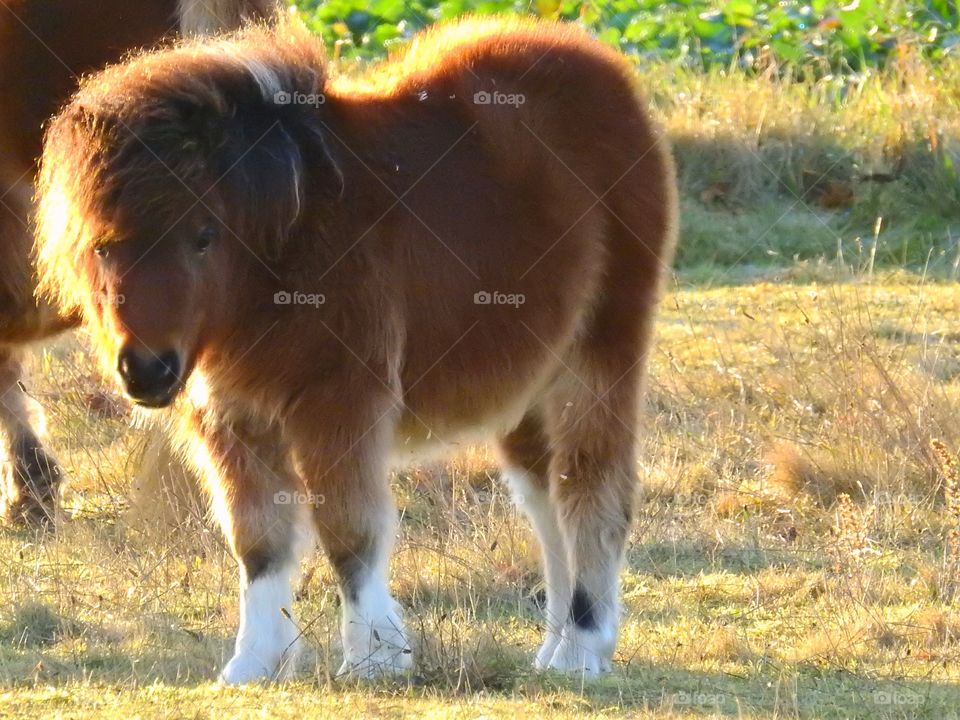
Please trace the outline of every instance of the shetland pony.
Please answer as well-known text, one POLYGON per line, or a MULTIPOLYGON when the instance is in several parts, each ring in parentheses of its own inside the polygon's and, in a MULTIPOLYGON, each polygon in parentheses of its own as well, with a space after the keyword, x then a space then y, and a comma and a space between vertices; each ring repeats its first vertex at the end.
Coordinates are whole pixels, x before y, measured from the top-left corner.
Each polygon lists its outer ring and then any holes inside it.
POLYGON ((29 403, 21 385, 22 361, 26 343, 42 339, 78 324, 77 315, 59 315, 47 304, 34 300, 35 278, 29 259, 33 238, 30 230, 34 174, 42 139, 41 126, 70 96, 80 75, 102 68, 133 48, 153 45, 174 33, 178 25, 191 35, 238 27, 243 19, 264 17, 273 11, 273 0, 61 0, 0 0, 0 504, 6 517, 18 521, 41 521, 51 517, 61 471, 53 457, 46 452, 30 417, 29 403))
POLYGON ((39 257, 43 288, 61 311, 87 317, 107 369, 140 406, 175 407, 184 441, 204 475, 215 511, 241 568, 241 614, 235 653, 220 675, 231 684, 286 674, 299 634, 290 616, 292 579, 311 525, 333 565, 342 599, 343 672, 365 675, 406 670, 412 662, 408 635, 388 587, 387 568, 397 520, 387 480, 389 466, 476 432, 497 438, 505 476, 540 539, 548 589, 546 635, 535 666, 595 674, 610 667, 618 630, 618 579, 636 484, 635 439, 641 384, 655 310, 673 247, 676 203, 671 156, 638 100, 628 62, 571 25, 471 20, 433 29, 417 37, 405 53, 359 77, 332 77, 319 41, 295 25, 248 29, 233 37, 141 56, 89 79, 49 129, 42 162, 39 257))

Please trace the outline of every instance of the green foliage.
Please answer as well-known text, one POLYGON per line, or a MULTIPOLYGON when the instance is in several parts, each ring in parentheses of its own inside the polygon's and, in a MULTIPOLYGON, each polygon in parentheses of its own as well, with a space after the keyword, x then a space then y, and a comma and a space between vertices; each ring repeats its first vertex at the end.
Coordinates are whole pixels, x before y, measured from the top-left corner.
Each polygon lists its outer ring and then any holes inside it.
POLYGON ((735 63, 748 67, 761 67, 768 61, 822 71, 857 70, 880 63, 904 46, 918 47, 934 59, 956 51, 960 41, 960 11, 956 0, 932 0, 908 2, 897 0, 852 0, 847 4, 825 0, 782 0, 729 0, 714 3, 706 0, 586 0, 316 0, 294 0, 305 20, 345 57, 377 58, 418 30, 434 22, 466 14, 519 13, 580 22, 610 44, 637 58, 679 59, 694 66, 735 63))

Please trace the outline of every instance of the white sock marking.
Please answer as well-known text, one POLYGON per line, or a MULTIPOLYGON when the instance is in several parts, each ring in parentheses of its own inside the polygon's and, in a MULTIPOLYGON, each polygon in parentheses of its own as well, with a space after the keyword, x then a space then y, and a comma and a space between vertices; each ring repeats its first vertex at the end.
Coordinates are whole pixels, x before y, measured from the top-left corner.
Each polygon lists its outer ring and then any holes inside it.
POLYGON ((240 624, 234 655, 221 673, 221 680, 229 685, 284 677, 291 671, 296 652, 296 643, 299 632, 293 621, 281 613, 281 607, 292 616, 293 593, 291 584, 294 573, 298 570, 298 563, 292 562, 275 571, 258 577, 248 584, 243 579, 241 583, 240 624))
POLYGON ((550 669, 571 673, 581 673, 587 677, 595 677, 612 669, 611 660, 617 638, 617 622, 605 618, 598 630, 584 630, 571 623, 567 623, 561 631, 562 637, 546 667, 550 669))
POLYGON ((516 504, 528 517, 540 544, 547 594, 546 616, 547 626, 544 642, 537 654, 534 665, 538 670, 548 667, 561 640, 561 631, 568 619, 572 592, 571 581, 563 542, 556 514, 546 489, 538 487, 535 481, 528 472, 517 468, 504 468, 502 475, 509 487, 516 504))
POLYGON ((341 633, 345 658, 338 674, 355 674, 366 677, 406 671, 412 667, 412 655, 398 605, 389 593, 385 570, 373 567, 357 589, 355 599, 345 598, 343 606, 341 633))

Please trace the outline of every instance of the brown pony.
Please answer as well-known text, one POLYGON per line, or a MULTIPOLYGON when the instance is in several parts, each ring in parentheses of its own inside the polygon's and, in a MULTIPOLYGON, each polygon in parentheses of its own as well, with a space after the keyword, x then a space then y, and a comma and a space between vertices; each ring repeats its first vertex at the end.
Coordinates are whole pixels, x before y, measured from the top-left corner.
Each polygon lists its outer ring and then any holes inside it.
POLYGON ((412 664, 406 631, 386 582, 397 517, 387 482, 388 466, 477 433, 497 437, 507 478, 541 541, 548 591, 546 636, 536 666, 595 674, 609 668, 618 628, 618 577, 636 484, 635 437, 641 383, 656 306, 674 242, 675 191, 671 156, 635 94, 633 71, 625 60, 571 25, 474 20, 433 29, 416 38, 406 53, 358 78, 329 77, 321 43, 297 26, 249 29, 234 37, 148 54, 89 79, 47 133, 40 189, 40 262, 44 288, 64 314, 81 312, 88 318, 106 365, 134 401, 148 407, 174 406, 241 570, 241 618, 235 653, 221 675, 229 683, 280 675, 288 667, 298 633, 288 613, 300 549, 312 523, 338 577, 342 599, 343 672, 365 674, 403 670, 412 664))
POLYGON ((26 396, 20 384, 25 343, 42 339, 78 324, 76 314, 60 315, 34 298, 35 278, 29 259, 33 238, 29 229, 34 175, 41 148, 41 126, 70 97, 80 75, 102 68, 133 48, 153 45, 176 32, 178 25, 191 34, 238 27, 244 18, 262 17, 273 11, 273 0, 49 0, 0 0, 0 505, 5 516, 18 521, 47 519, 52 511, 61 470, 42 445, 30 417, 26 396))

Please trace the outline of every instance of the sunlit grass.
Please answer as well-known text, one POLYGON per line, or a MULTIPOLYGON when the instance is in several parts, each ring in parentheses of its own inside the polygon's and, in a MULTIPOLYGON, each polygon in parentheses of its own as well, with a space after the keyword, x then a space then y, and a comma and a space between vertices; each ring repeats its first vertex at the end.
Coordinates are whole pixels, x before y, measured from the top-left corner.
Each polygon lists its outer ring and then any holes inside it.
POLYGON ((68 518, 54 539, 5 528, 0 541, 0 712, 71 717, 130 714, 211 717, 356 713, 380 715, 580 717, 614 715, 793 717, 949 718, 960 699, 960 613, 947 594, 956 582, 944 562, 944 545, 951 526, 929 440, 941 437, 950 449, 960 446, 955 420, 960 392, 960 356, 955 337, 956 286, 903 273, 835 282, 837 270, 820 267, 820 279, 802 284, 762 282, 714 288, 677 284, 664 301, 652 363, 638 471, 641 506, 623 575, 625 614, 615 673, 596 684, 534 674, 529 665, 542 629, 536 546, 496 478, 498 472, 484 447, 466 450, 448 463, 404 470, 393 479, 403 519, 391 580, 413 632, 420 662, 413 679, 365 686, 330 679, 339 662, 336 593, 324 560, 301 591, 298 615, 309 645, 294 685, 224 691, 212 683, 229 650, 237 619, 236 570, 218 534, 192 510, 179 526, 151 521, 164 515, 130 511, 132 452, 139 433, 122 411, 104 416, 94 380, 74 340, 66 339, 40 359, 35 393, 51 414, 53 441, 69 469, 68 518))
POLYGON ((870 70, 853 77, 799 78, 776 69, 752 78, 738 70, 699 72, 659 65, 640 70, 640 84, 669 133, 678 160, 683 194, 683 238, 678 251, 678 265, 689 268, 711 263, 721 271, 755 265, 789 266, 796 260, 837 259, 859 270, 908 266, 955 278, 960 257, 960 134, 960 74, 953 63, 934 67, 908 51, 883 70, 870 70))

